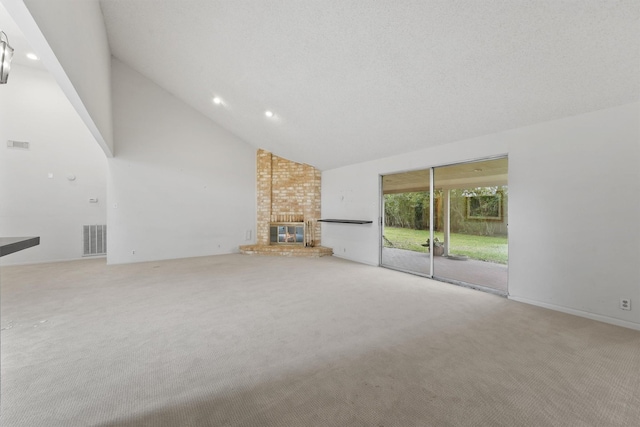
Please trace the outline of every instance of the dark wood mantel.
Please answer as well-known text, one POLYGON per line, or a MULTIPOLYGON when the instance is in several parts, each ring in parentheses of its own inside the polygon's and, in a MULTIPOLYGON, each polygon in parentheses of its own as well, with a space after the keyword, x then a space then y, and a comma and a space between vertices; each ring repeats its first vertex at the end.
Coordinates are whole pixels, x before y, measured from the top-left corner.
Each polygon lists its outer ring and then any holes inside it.
POLYGON ((370 220, 360 220, 340 219, 319 219, 318 222, 334 223, 355 224, 370 224, 373 222, 370 220))
POLYGON ((0 237, 0 257, 32 247, 40 244, 40 237, 0 237))

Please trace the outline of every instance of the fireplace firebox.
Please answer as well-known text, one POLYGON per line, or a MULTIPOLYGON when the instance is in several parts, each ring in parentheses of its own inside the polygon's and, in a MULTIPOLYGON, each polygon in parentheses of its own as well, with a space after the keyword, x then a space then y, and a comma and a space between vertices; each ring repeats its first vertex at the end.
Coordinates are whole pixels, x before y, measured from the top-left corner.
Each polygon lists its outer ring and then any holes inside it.
POLYGON ((305 245, 305 222, 278 222, 276 223, 270 223, 270 245, 305 245))

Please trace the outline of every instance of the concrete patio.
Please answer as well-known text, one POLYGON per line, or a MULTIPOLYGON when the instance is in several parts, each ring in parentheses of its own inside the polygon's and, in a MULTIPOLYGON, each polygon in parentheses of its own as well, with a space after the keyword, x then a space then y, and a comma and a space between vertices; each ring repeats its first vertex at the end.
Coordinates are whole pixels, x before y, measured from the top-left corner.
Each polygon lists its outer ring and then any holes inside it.
MULTIPOLYGON (((506 295, 508 291, 508 269, 506 265, 469 259, 464 261, 451 259, 437 255, 434 259, 434 278, 439 278, 461 282, 471 285, 477 285, 499 291, 506 295)), ((430 254, 394 248, 384 247, 382 255, 382 264, 385 266, 425 275, 429 275, 430 261, 430 254)))

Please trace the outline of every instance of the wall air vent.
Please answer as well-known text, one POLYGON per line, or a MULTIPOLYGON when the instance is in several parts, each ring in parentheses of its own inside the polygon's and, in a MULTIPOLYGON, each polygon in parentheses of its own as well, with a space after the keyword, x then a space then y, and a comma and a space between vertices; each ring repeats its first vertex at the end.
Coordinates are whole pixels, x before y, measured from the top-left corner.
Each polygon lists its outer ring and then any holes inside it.
POLYGON ((107 230, 107 225, 83 225, 83 256, 88 256, 105 255, 107 248, 107 238, 106 234, 107 230))
POLYGON ((8 140, 7 143, 7 147, 10 148, 26 150, 29 150, 30 144, 29 142, 8 140))

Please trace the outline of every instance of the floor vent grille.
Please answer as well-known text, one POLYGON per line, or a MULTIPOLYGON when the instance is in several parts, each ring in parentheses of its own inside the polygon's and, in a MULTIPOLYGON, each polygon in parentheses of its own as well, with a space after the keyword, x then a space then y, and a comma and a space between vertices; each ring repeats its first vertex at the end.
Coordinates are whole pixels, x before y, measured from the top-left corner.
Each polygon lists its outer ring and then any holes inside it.
POLYGON ((105 255, 107 250, 107 238, 106 234, 107 230, 107 225, 83 225, 83 256, 105 255))

